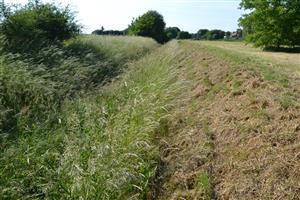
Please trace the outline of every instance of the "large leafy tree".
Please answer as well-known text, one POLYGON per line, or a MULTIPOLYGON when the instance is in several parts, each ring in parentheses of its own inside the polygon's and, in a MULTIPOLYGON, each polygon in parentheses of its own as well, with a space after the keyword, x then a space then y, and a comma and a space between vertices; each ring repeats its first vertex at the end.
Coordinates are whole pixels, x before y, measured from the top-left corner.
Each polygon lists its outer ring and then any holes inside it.
POLYGON ((128 29, 128 34, 131 35, 136 35, 140 36, 151 37, 157 41, 157 42, 162 43, 165 41, 165 34, 164 29, 165 31, 165 23, 162 15, 155 11, 149 11, 135 20, 134 20, 128 29))
POLYGON ((24 52, 36 51, 50 44, 59 43, 74 36, 79 33, 81 27, 77 24, 73 14, 68 7, 62 8, 50 3, 42 3, 38 0, 33 1, 29 1, 29 3, 24 6, 14 7, 12 8, 6 5, 2 1, 0 6, 1 16, 0 32, 4 39, 3 42, 2 47, 8 51, 21 53, 24 52))
POLYGON ((295 46, 300 45, 300 0, 242 0, 240 5, 242 9, 249 11, 248 14, 243 15, 240 19, 240 24, 244 29, 246 36, 246 41, 251 42, 256 46, 266 47, 295 46))

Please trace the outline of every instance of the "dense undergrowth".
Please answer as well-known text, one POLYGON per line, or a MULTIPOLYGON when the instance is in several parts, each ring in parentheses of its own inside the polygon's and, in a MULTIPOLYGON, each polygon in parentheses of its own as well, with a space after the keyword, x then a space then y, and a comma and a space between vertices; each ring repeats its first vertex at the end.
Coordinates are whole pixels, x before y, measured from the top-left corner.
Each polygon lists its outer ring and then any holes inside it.
POLYGON ((1 167, 0 194, 1 199, 120 199, 128 198, 135 199, 145 198, 149 193, 150 183, 155 173, 158 159, 158 153, 152 142, 155 131, 159 126, 159 120, 171 106, 171 101, 180 87, 175 81, 176 71, 172 72, 174 56, 178 54, 171 45, 162 48, 137 62, 129 63, 157 47, 156 43, 149 39, 126 37, 119 38, 107 37, 84 36, 78 40, 67 42, 63 48, 52 47, 29 59, 22 55, 1 56, 1 142, 0 163, 1 167), (111 83, 103 85, 111 80, 126 67, 127 72, 111 83), (39 56, 42 60, 38 61, 39 56))
MULTIPOLYGON (((74 181, 75 175, 68 174, 73 167, 89 167, 84 163, 73 165, 67 159, 77 159, 81 162, 85 162, 85 148, 95 148, 100 151, 97 146, 90 146, 84 138, 95 137, 99 142, 103 142, 103 151, 109 145, 107 137, 100 132, 105 131, 106 122, 108 115, 105 109, 110 109, 112 105, 114 110, 108 111, 117 114, 116 106, 120 107, 125 94, 103 92, 103 87, 127 67, 129 62, 151 51, 158 46, 153 40, 135 37, 110 37, 84 36, 67 42, 64 46, 53 46, 45 48, 35 55, 29 55, 3 54, 0 59, 0 95, 0 124, 1 166, 0 197, 5 199, 18 198, 66 198, 86 196, 78 191, 73 191, 69 184, 74 181), (64 154, 72 147, 77 149, 84 158, 78 157, 77 153, 73 156, 64 154), (70 141, 81 143, 82 147, 78 144, 73 143, 68 145, 70 141), (88 124, 96 127, 84 127, 88 124), (90 117, 86 115, 95 115, 90 117)), ((94 180, 97 184, 107 179, 103 176, 103 180, 94 180)))
POLYGON ((0 129, 7 133, 13 133, 24 129, 37 120, 49 118, 49 114, 55 112, 64 100, 83 95, 87 92, 108 82, 114 77, 118 75, 126 66, 128 61, 148 52, 158 45, 153 41, 140 38, 132 38, 122 39, 113 37, 109 39, 112 45, 110 47, 107 38, 98 37, 89 38, 89 36, 68 40, 64 46, 54 46, 46 47, 35 54, 5 54, 0 57, 1 63, 0 74, 1 82, 0 95, 1 93, 0 106, 1 112, 0 125, 0 129), (131 48, 127 51, 123 50, 128 46, 131 48), (118 57, 112 57, 116 54, 122 55, 118 57), (113 46, 114 42, 118 43, 113 46))

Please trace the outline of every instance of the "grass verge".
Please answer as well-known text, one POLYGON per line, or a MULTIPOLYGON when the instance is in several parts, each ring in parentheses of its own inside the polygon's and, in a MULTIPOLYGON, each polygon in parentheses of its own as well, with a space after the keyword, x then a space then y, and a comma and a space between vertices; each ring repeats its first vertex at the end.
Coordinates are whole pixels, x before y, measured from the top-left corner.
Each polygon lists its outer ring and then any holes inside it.
POLYGON ((172 108, 172 101, 181 88, 180 84, 176 81, 177 71, 173 64, 178 54, 175 43, 171 43, 139 61, 129 66, 128 72, 121 78, 110 85, 81 98, 66 101, 62 107, 62 111, 55 114, 55 123, 50 125, 47 121, 35 125, 16 139, 14 143, 1 150, 0 161, 1 168, 0 195, 2 199, 119 199, 144 199, 151 193, 149 190, 151 181, 156 171, 158 156, 158 149, 153 143, 154 132, 159 126, 159 119, 172 108))

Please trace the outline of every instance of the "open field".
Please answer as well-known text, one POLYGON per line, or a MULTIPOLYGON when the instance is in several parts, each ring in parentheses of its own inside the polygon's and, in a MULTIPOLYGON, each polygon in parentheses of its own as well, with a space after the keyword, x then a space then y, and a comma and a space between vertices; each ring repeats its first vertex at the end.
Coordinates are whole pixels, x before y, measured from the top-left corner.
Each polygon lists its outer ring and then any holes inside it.
MULTIPOLYGON (((76 57, 68 60, 80 75, 87 70, 105 66, 109 69, 116 67, 122 71, 114 76, 104 78, 104 83, 88 89, 76 88, 77 95, 44 101, 49 94, 54 94, 62 89, 69 91, 69 84, 64 88, 54 87, 61 79, 51 79, 52 70, 43 70, 43 76, 39 76, 22 62, 6 63, 4 57, 0 67, 2 73, 0 80, 8 84, 1 88, 0 110, 3 123, 1 133, 0 169, 0 199, 173 199, 300 199, 300 103, 300 80, 298 72, 297 54, 263 52, 255 48, 244 47, 242 43, 191 41, 180 41, 174 40, 164 45, 159 45, 146 38, 85 36, 77 40, 66 44, 77 50, 78 46, 88 48, 93 54, 87 57, 76 57), (14 137, 10 137, 7 126, 16 125, 14 137), (15 100, 20 93, 26 101, 22 102, 15 100), (7 70, 11 66, 17 65, 21 70, 7 70), (105 65, 95 64, 94 59, 105 65), (17 82, 16 87, 7 87, 17 82), (35 113, 34 118, 26 113, 35 113), (24 73, 26 78, 20 78, 24 73)), ((89 79, 81 78, 79 84, 84 85, 89 79)), ((59 64, 65 66, 65 62, 59 64)))
POLYGON ((231 42, 223 41, 225 42, 219 41, 201 41, 203 44, 211 46, 218 47, 228 50, 255 56, 266 59, 272 62, 275 62, 279 64, 284 64, 289 65, 287 64, 293 65, 297 65, 299 69, 297 70, 300 70, 300 53, 292 53, 276 52, 272 52, 264 51, 259 48, 253 48, 251 44, 247 44, 243 42, 239 42, 233 41, 235 42, 231 42))

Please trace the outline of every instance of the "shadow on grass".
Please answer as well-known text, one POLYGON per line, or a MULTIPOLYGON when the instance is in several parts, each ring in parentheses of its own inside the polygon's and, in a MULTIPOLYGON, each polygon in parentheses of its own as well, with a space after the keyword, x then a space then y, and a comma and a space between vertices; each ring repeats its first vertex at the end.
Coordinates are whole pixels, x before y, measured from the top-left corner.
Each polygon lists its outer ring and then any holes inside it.
POLYGON ((273 52, 278 52, 293 53, 300 53, 300 46, 296 47, 292 47, 294 48, 288 47, 266 47, 263 49, 264 51, 273 52))

